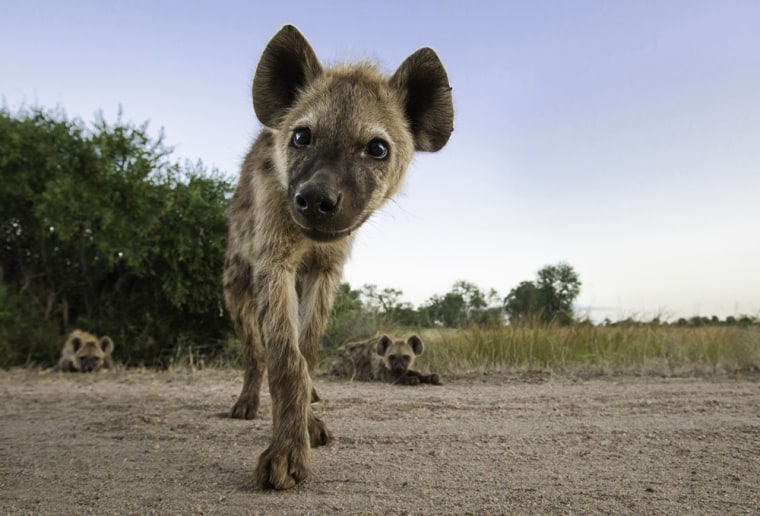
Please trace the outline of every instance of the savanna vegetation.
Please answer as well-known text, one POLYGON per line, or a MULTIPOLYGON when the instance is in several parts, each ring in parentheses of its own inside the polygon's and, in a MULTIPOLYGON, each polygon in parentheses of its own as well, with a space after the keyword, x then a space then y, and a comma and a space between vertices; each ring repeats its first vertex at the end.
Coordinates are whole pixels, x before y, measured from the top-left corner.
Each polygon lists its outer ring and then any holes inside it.
POLYGON ((111 125, 99 117, 90 125, 67 119, 62 113, 32 109, 13 114, 0 110, 0 334, 0 366, 30 363, 51 364, 65 333, 78 326, 114 338, 117 358, 126 363, 163 364, 190 346, 209 352, 222 349, 231 329, 223 308, 219 280, 226 237, 225 207, 232 185, 199 163, 175 163, 161 137, 150 137, 146 124, 138 126, 118 120, 111 125))
MULTIPOLYGON (((221 275, 226 233, 226 209, 233 187, 230 181, 201 163, 175 161, 162 136, 151 137, 147 124, 137 125, 119 119, 110 124, 98 116, 90 125, 57 111, 25 108, 15 113, 0 108, 0 367, 54 364, 63 336, 78 326, 116 341, 115 359, 127 365, 165 366, 177 363, 240 365, 241 352, 222 302, 221 275)), ((749 369, 760 367, 760 324, 756 317, 695 317, 672 322, 627 320, 597 324, 578 318, 572 307, 582 287, 579 274, 567 262, 542 266, 533 280, 523 281, 502 298, 495 289, 483 290, 468 281, 457 281, 446 294, 436 295, 418 307, 404 301, 402 290, 365 285, 357 289, 348 284, 341 285, 323 343, 325 362, 339 344, 383 332, 400 334, 421 333, 427 345, 422 364, 440 371, 526 369, 571 369, 675 372, 692 370, 749 369)))

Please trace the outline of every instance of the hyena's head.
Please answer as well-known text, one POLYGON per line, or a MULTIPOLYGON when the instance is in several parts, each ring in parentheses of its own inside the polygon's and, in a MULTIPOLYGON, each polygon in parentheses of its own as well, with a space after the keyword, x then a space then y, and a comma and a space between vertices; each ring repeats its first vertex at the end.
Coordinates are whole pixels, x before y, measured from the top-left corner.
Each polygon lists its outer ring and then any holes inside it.
POLYGON ((423 343, 417 335, 413 335, 406 340, 395 340, 384 334, 377 342, 376 352, 383 357, 383 362, 386 368, 397 378, 402 377, 411 368, 416 356, 422 355, 424 348, 423 343))
POLYGON ((69 351, 71 362, 73 369, 82 372, 93 372, 102 368, 107 361, 109 361, 114 348, 114 343, 109 337, 105 336, 98 340, 94 335, 83 331, 75 330, 69 337, 64 347, 64 352, 69 351))
POLYGON ((270 41, 259 62, 253 81, 253 103, 257 117, 271 132, 274 148, 273 166, 280 183, 287 191, 290 212, 295 223, 306 236, 318 241, 331 241, 347 236, 398 190, 415 151, 437 151, 446 144, 453 129, 453 103, 447 74, 435 51, 424 47, 407 58, 392 76, 382 75, 373 64, 363 63, 326 68, 321 65, 309 43, 295 27, 285 26, 270 41))

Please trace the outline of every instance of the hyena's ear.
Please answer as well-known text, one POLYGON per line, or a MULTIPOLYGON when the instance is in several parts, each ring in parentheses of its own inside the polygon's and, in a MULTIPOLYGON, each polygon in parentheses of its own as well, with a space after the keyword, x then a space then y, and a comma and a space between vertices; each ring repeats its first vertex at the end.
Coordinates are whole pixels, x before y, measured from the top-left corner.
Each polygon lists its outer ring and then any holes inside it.
POLYGON ((390 79, 390 85, 401 91, 404 99, 405 110, 414 138, 416 151, 438 151, 447 143, 453 129, 454 112, 451 89, 445 68, 435 52, 430 48, 422 48, 407 58, 390 79))
POLYGON ((73 351, 75 352, 79 350, 79 349, 82 345, 82 341, 79 337, 75 337, 69 342, 71 342, 71 346, 73 351))
POLYGON ((377 354, 383 356, 393 341, 388 335, 384 335, 379 338, 376 346, 376 350, 377 354))
POLYGON ((99 344, 102 351, 107 355, 111 355, 114 349, 114 343, 110 337, 105 336, 100 339, 99 344))
POLYGON ((407 342, 412 349, 414 353, 418 356, 422 354, 424 350, 424 346, 421 338, 416 335, 413 335, 408 338, 407 342))
POLYGON ((286 25, 271 39, 264 51, 255 72, 252 89, 254 109, 258 119, 267 127, 276 127, 287 110, 296 100, 300 90, 307 84, 322 73, 322 67, 313 50, 305 38, 294 26, 286 25))

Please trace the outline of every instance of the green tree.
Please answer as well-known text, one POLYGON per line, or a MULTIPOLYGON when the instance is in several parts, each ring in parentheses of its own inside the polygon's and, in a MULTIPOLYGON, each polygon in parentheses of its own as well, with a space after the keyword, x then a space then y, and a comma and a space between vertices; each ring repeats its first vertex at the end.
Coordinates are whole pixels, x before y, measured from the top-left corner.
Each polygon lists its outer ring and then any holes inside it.
POLYGON ((420 317, 419 313, 410 303, 402 301, 403 291, 393 288, 386 288, 381 290, 375 285, 367 284, 362 287, 361 294, 363 300, 365 309, 376 319, 378 325, 383 325, 387 327, 402 326, 416 326, 420 324, 420 317))
POLYGON ((500 326, 504 325, 504 317, 505 313, 501 298, 495 289, 491 289, 486 296, 486 306, 473 315, 473 321, 477 324, 483 326, 500 326))
POLYGON ((453 285, 451 291, 442 296, 438 295, 432 297, 421 309, 421 320, 425 320, 429 324, 447 327, 464 327, 471 324, 502 324, 502 308, 498 300, 498 294, 492 289, 487 295, 481 291, 475 284, 461 280, 453 285))
POLYGON ((540 290, 533 281, 523 281, 515 288, 511 290, 505 299, 504 304, 505 312, 509 319, 510 323, 524 323, 528 322, 533 318, 540 317, 543 309, 543 304, 540 290))
POLYGON ((555 265, 548 265, 539 270, 535 281, 523 281, 507 295, 504 301, 504 309, 511 323, 523 323, 537 318, 544 323, 555 321, 561 324, 568 324, 574 320, 572 305, 580 292, 581 282, 577 273, 569 264, 561 262, 555 265))
POLYGON ((370 284, 366 284, 361 288, 361 293, 366 309, 378 315, 392 316, 395 310, 402 306, 401 298, 404 293, 400 290, 392 288, 387 288, 380 290, 376 285, 370 284))
POLYGON ((472 318, 473 314, 486 308, 487 304, 483 292, 474 284, 463 280, 459 280, 453 285, 452 292, 460 296, 464 302, 466 318, 468 322, 472 318))
POLYGON ((433 325, 447 327, 464 327, 467 321, 466 303, 460 292, 449 292, 442 296, 438 295, 433 296, 426 304, 423 308, 425 313, 433 325))
POLYGON ((568 324, 574 320, 572 305, 580 292, 581 283, 578 275, 571 265, 561 262, 555 265, 547 265, 537 272, 536 284, 541 294, 540 298, 543 305, 543 311, 549 320, 555 319, 561 324, 568 324))
POLYGON ((499 325, 503 324, 503 309, 498 294, 493 288, 487 293, 481 291, 475 284, 461 280, 455 283, 453 287, 452 292, 459 295, 464 301, 464 325, 476 324, 481 325, 499 325))

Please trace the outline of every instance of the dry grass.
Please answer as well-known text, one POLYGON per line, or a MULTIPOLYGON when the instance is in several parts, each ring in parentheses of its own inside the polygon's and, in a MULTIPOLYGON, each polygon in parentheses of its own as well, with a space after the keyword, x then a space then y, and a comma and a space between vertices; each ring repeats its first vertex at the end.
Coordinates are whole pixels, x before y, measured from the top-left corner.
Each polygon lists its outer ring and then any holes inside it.
MULTIPOLYGON (((577 373, 612 373, 666 375, 704 374, 760 370, 760 325, 745 326, 733 325, 690 327, 650 324, 621 324, 613 326, 594 326, 586 323, 567 326, 534 324, 502 327, 472 327, 464 329, 388 329, 388 333, 401 337, 416 333, 424 339, 425 351, 415 364, 422 370, 448 373, 530 371, 547 371, 577 373)), ((171 360, 169 369, 241 368, 243 363, 243 352, 237 339, 231 338, 225 353, 208 362, 191 348, 184 349, 171 360)), ((328 369, 336 349, 323 349, 318 367, 322 372, 328 369)))
POLYGON ((660 325, 591 326, 582 324, 567 327, 534 325, 491 328, 474 327, 460 330, 446 329, 425 329, 421 333, 427 349, 420 359, 420 366, 442 372, 528 370, 616 372, 636 374, 683 374, 687 373, 750 370, 760 368, 760 327, 712 326, 691 328, 660 325))

